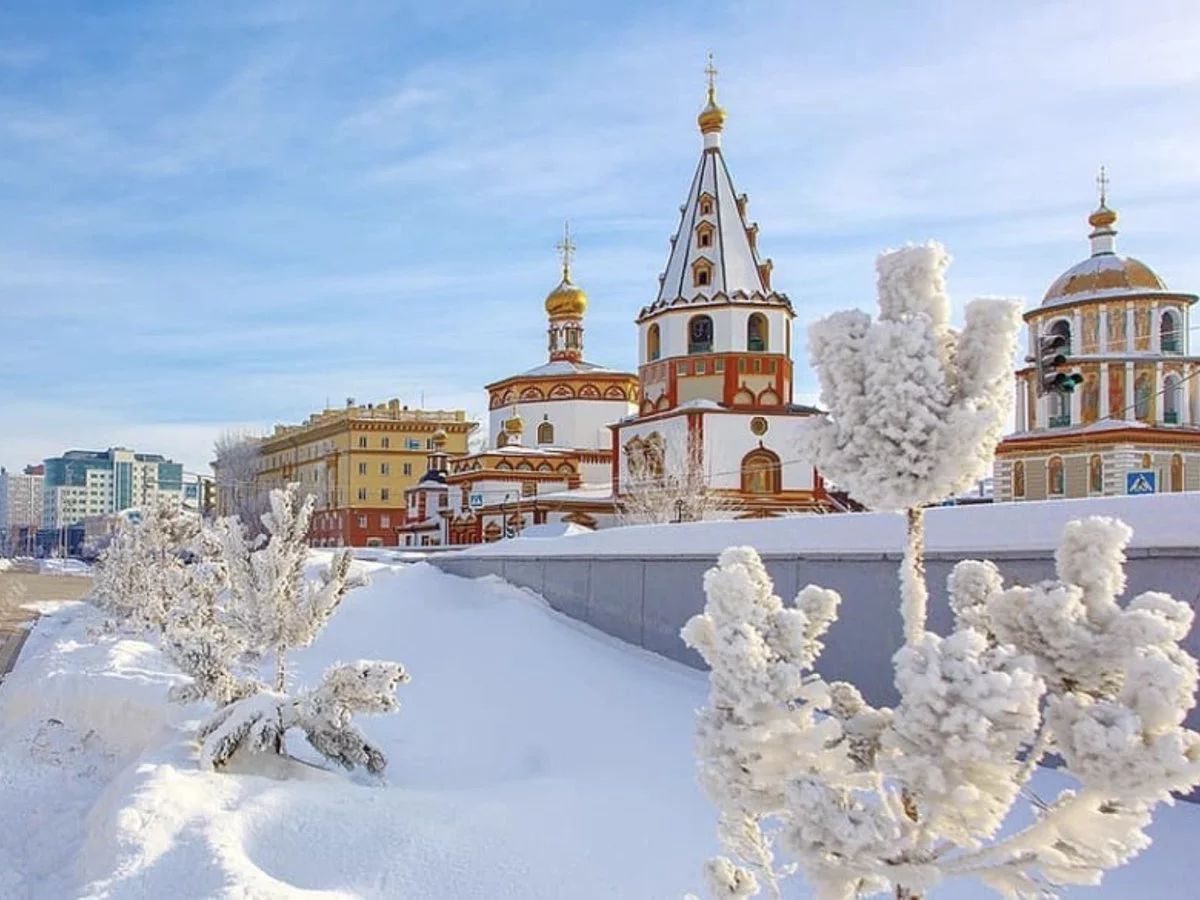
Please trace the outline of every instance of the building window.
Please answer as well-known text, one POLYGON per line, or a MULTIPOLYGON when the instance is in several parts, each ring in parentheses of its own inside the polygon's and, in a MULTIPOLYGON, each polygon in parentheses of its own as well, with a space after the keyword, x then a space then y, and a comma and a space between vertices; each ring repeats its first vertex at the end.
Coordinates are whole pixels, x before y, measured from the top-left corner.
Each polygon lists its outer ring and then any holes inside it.
POLYGON ((380 475, 390 475, 390 463, 385 462, 380 464, 380 475))
POLYGON ((368 444, 368 436, 360 436, 358 440, 358 444, 359 448, 367 448, 368 444))
POLYGON ((709 268, 705 266, 697 266, 695 270, 694 286, 706 286, 710 284, 710 280, 711 272, 709 268))
POLYGON ((1089 458, 1089 492, 1093 494, 1103 494, 1104 490, 1104 480, 1103 461, 1101 455, 1095 454, 1089 458))
POLYGON ((391 520, 390 515, 385 514, 380 516, 380 528, 387 529, 391 527, 391 520))
POLYGON ((688 353, 691 354, 711 352, 713 344, 713 321, 709 315, 699 315, 691 318, 688 324, 688 353))
POLYGON ((705 195, 700 198, 700 214, 703 216, 708 216, 713 214, 714 206, 713 199, 711 196, 705 195))
POLYGON ((380 497, 381 501, 388 501, 390 498, 390 488, 382 488, 380 492, 380 497))
POLYGON ((554 441, 554 427, 549 421, 544 421, 538 425, 537 438, 538 444, 552 444, 554 441))
POLYGON ((695 373, 698 375, 703 375, 707 373, 706 360, 697 360, 695 363, 695 373))
POLYGON ((764 448, 759 448, 749 453, 743 458, 741 466, 741 483, 743 492, 758 495, 768 495, 780 493, 781 469, 779 456, 764 448))
POLYGON ((1047 466, 1047 493, 1051 496, 1061 496, 1065 494, 1065 477, 1063 461, 1061 457, 1056 456, 1049 459, 1047 466))
POLYGON ((1174 353, 1181 352, 1182 346, 1182 331, 1177 313, 1171 309, 1165 309, 1162 314, 1160 321, 1160 350, 1165 353, 1174 353))
POLYGON ((390 444, 390 439, 387 435, 381 438, 381 447, 385 449, 389 448, 390 444))
POLYGON ((357 496, 358 500, 363 501, 367 500, 367 488, 359 488, 357 492, 357 496))
POLYGON ((403 463, 403 474, 406 476, 410 476, 413 474, 413 470, 412 463, 403 463))
POLYGON ((1184 461, 1181 454, 1177 453, 1172 455, 1170 463, 1170 482, 1169 489, 1173 492, 1180 492, 1184 490, 1184 461))
POLYGON ((754 313, 749 318, 747 324, 747 349, 752 352, 765 352, 768 347, 768 321, 762 313, 754 313))
POLYGON ((1017 461, 1013 463, 1012 472, 1012 480, 1013 496, 1017 498, 1023 498, 1026 492, 1025 471, 1025 465, 1023 461, 1017 461))
POLYGON ((703 248, 707 248, 713 245, 715 229, 711 223, 706 222, 702 222, 696 227, 697 239, 697 246, 703 248))
POLYGON ((357 523, 359 528, 364 529, 368 527, 368 517, 365 515, 359 515, 357 518, 357 523))
POLYGON ((367 474, 367 463, 361 461, 358 465, 358 474, 364 476, 367 474))
POLYGON ((406 448, 410 450, 419 450, 423 448, 420 440, 415 438, 408 438, 406 441, 406 448))
POLYGON ((649 328, 647 334, 647 361, 653 361, 658 360, 661 355, 661 335, 659 323, 654 323, 649 328))
POLYGON ((725 370, 725 359, 718 359, 714 361, 714 372, 719 373, 723 373, 725 370))
POLYGON ((1163 421, 1168 424, 1179 424, 1179 411, 1181 404, 1180 382, 1177 376, 1172 373, 1164 377, 1163 398, 1163 421))

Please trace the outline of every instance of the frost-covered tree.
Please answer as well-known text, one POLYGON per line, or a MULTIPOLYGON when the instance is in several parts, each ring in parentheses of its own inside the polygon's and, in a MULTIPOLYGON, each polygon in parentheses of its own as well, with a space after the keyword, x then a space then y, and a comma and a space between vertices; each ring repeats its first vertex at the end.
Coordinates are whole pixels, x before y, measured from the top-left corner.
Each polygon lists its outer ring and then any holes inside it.
POLYGON ((617 514, 621 525, 660 524, 716 518, 733 509, 733 503, 718 490, 712 487, 708 476, 701 446, 693 441, 669 443, 659 433, 653 433, 644 440, 637 437, 627 448, 624 455, 627 475, 617 500, 617 514))
POLYGON ((214 442, 214 459, 213 463, 215 486, 218 498, 218 508, 223 515, 231 515, 240 519, 247 528, 255 534, 259 534, 261 515, 268 510, 269 492, 261 488, 256 480, 261 461, 260 438, 250 433, 237 431, 225 431, 214 442))
POLYGON ((148 629, 161 631, 176 595, 177 583, 189 560, 192 546, 201 532, 201 522, 198 517, 183 510, 178 502, 163 500, 143 511, 140 521, 122 520, 112 540, 97 563, 91 595, 92 601, 119 624, 137 631, 148 629))
POLYGON ((756 554, 747 548, 727 550, 706 578, 707 606, 684 629, 683 636, 710 664, 710 705, 700 713, 698 736, 701 781, 720 812, 718 831, 726 850, 742 862, 712 861, 705 872, 714 896, 754 896, 759 879, 778 897, 770 847, 777 845, 801 868, 821 898, 848 898, 883 891, 914 898, 949 876, 973 876, 1007 897, 1046 897, 1065 884, 1098 884, 1105 870, 1124 863, 1150 844, 1145 832, 1155 805, 1200 784, 1200 735, 1183 726, 1197 691, 1197 662, 1180 646, 1194 618, 1190 607, 1158 592, 1143 593, 1122 607, 1124 551, 1131 531, 1120 521, 1096 517, 1068 524, 1057 554, 1058 580, 1029 587, 1005 588, 994 564, 968 560, 956 566, 948 585, 956 625, 948 638, 925 633, 896 654, 896 709, 872 709, 852 685, 826 682, 813 672, 823 633, 836 611, 838 595, 809 585, 788 608, 776 598, 756 554), (1028 785, 1037 764, 1053 751, 1063 757, 1063 772, 1077 784, 1050 801, 1036 796, 1028 785), (1030 800, 1034 823, 1002 839, 996 833, 1021 796, 1030 800))
POLYGON ((270 493, 270 511, 261 517, 265 535, 252 539, 241 521, 233 517, 217 521, 213 538, 220 546, 221 571, 210 577, 226 579, 225 599, 208 606, 200 591, 191 612, 199 620, 216 611, 216 631, 183 629, 193 639, 185 648, 205 677, 194 677, 194 692, 224 705, 200 729, 202 763, 213 768, 223 766, 240 747, 284 753, 286 732, 301 728, 313 748, 348 769, 358 765, 379 773, 387 763, 380 749, 369 743, 352 723, 354 713, 376 713, 396 710, 395 688, 409 679, 400 664, 366 660, 328 670, 318 688, 291 693, 288 688, 287 651, 311 644, 350 590, 366 583, 366 579, 352 570, 352 554, 347 550, 339 553, 312 578, 305 573, 309 558, 307 535, 316 498, 300 499, 298 484, 287 489, 270 493), (273 659, 274 675, 270 689, 253 678, 238 677, 230 661, 240 653, 273 659))
POLYGON ((839 312, 809 327, 809 357, 821 383, 821 402, 829 413, 806 422, 800 445, 822 473, 872 509, 906 511, 908 532, 902 578, 902 606, 907 636, 915 639, 923 630, 927 599, 923 563, 923 506, 965 490, 986 473, 1011 409, 1012 383, 1011 367, 1020 324, 1020 304, 1005 300, 977 300, 967 305, 961 333, 950 327, 950 302, 944 276, 950 259, 942 245, 932 242, 882 254, 877 261, 879 314, 875 320, 859 310, 839 312))
POLYGON ((753 896, 760 881, 776 896, 780 870, 773 865, 772 847, 784 850, 823 898, 847 898, 884 891, 913 899, 948 876, 974 876, 1006 896, 1043 897, 1065 884, 1089 884, 1145 847, 1153 806, 1200 783, 1200 736, 1182 726, 1197 691, 1197 665, 1180 644, 1193 622, 1190 608, 1161 593, 1147 592, 1121 607, 1128 528, 1115 520, 1094 518, 1068 524, 1057 554, 1057 581, 1007 589, 990 562, 967 561, 956 566, 948 585, 955 629, 946 637, 927 632, 920 508, 962 489, 987 469, 1006 414, 1018 312, 1006 301, 977 301, 968 308, 963 332, 952 332, 942 276, 948 257, 932 244, 886 254, 879 261, 880 318, 843 312, 812 327, 812 352, 829 415, 813 425, 805 441, 820 469, 871 507, 907 510, 910 527, 900 581, 905 643, 893 658, 900 701, 894 709, 875 709, 851 683, 827 683, 814 672, 820 637, 836 613, 838 596, 809 585, 792 608, 782 606, 752 549, 726 551, 706 580, 707 606, 682 632, 711 666, 709 707, 699 716, 698 743, 702 783, 719 810, 721 843, 738 861, 710 861, 705 875, 716 896, 753 896), (1028 780, 1047 753, 1059 753, 1078 787, 1047 802, 1031 793, 1028 780), (996 834, 1020 796, 1030 797, 1035 822, 1008 838, 996 834))

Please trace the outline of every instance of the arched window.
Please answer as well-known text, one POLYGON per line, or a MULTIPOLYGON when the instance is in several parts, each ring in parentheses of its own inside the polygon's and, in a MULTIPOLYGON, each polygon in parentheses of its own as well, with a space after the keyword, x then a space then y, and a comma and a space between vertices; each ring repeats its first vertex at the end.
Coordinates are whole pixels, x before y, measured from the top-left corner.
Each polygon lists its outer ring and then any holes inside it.
POLYGON ((1181 454, 1176 453, 1172 455, 1170 463, 1170 491, 1175 492, 1179 492, 1184 490, 1184 462, 1181 454))
POLYGON ((647 360, 652 361, 659 360, 661 353, 661 333, 659 323, 653 323, 648 330, 647 335, 647 360))
POLYGON ((1026 492, 1025 473, 1025 463, 1019 460, 1013 463, 1012 472, 1012 478, 1013 496, 1019 498, 1023 498, 1026 492))
POLYGON ((779 456, 763 447, 752 451, 743 458, 741 466, 741 486, 744 493, 763 495, 771 495, 779 493, 781 489, 781 468, 779 456))
POLYGON ((765 352, 768 348, 768 321, 764 315, 756 312, 749 317, 747 324, 747 349, 752 352, 765 352))
POLYGON ((1061 496, 1065 494, 1065 475, 1062 457, 1055 456, 1050 458, 1047 465, 1047 493, 1051 496, 1061 496))
POLYGON ((1162 314, 1160 320, 1160 349, 1164 352, 1176 353, 1181 351, 1183 345, 1182 338, 1181 320, 1174 309, 1165 309, 1162 314))
POLYGON ((1180 385, 1178 377, 1172 373, 1166 376, 1163 383, 1163 422, 1170 424, 1178 424, 1180 403, 1180 385))
POLYGON ((1138 420, 1147 421, 1151 415, 1152 395, 1153 391, 1151 374, 1147 372, 1142 372, 1135 377, 1135 416, 1138 420))
POLYGON ((538 425, 537 436, 537 440, 539 444, 553 444, 554 440, 554 426, 548 421, 543 421, 538 425))
POLYGON ((711 352, 713 343, 713 321, 709 315, 697 315, 690 319, 688 325, 688 354, 694 354, 711 352))
POLYGON ((1071 343, 1072 338, 1070 322, 1066 319, 1059 319, 1052 324, 1049 330, 1049 335, 1060 335, 1067 339, 1061 350, 1064 354, 1070 354, 1072 346, 1071 343))
POLYGON ((1089 458, 1089 492, 1095 494, 1102 494, 1104 491, 1104 482, 1103 461, 1101 455, 1095 454, 1089 458))

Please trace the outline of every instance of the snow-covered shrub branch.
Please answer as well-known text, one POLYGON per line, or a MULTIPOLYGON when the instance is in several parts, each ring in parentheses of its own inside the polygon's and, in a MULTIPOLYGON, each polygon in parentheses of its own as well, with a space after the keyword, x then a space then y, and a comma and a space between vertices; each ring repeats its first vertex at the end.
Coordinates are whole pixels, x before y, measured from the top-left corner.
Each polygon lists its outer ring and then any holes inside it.
POLYGON ((1068 524, 1057 554, 1058 581, 1006 589, 994 564, 969 560, 956 566, 948 585, 956 626, 947 638, 927 633, 895 654, 896 684, 901 699, 895 709, 872 709, 851 684, 826 682, 813 670, 840 600, 836 593, 808 586, 790 608, 781 604, 757 555, 747 548, 728 549, 705 578, 706 610, 688 623, 682 636, 710 664, 710 701, 698 720, 700 780, 719 812, 718 832, 726 851, 739 862, 712 861, 705 873, 715 896, 754 896, 760 883, 778 897, 777 847, 800 867, 821 898, 848 898, 883 889, 915 897, 949 875, 973 875, 1006 896, 1049 896, 1060 885, 1097 883, 1104 870, 1125 862, 1150 843, 1145 833, 1154 805, 1200 784, 1200 735, 1183 727, 1197 690, 1197 662, 1180 646, 1192 623, 1192 609, 1164 594, 1149 591, 1120 606, 1128 528, 1117 520, 1093 518, 1068 524), (1039 761, 1050 751, 1060 754, 1077 787, 1046 803, 1033 799, 1034 824, 1010 837, 996 837, 1039 761))
POLYGON ((211 702, 218 710, 200 729, 203 762, 220 767, 240 747, 285 753, 284 735, 295 727, 305 732, 310 744, 332 761, 349 768, 359 764, 376 773, 386 765, 382 752, 363 737, 351 720, 356 713, 382 713, 398 709, 393 691, 409 677, 398 663, 371 661, 332 668, 316 688, 289 693, 287 678, 287 651, 312 643, 351 589, 367 583, 353 568, 350 551, 342 551, 310 578, 307 536, 315 502, 311 496, 301 502, 297 485, 270 494, 270 511, 262 516, 263 533, 255 537, 238 517, 227 517, 208 527, 174 507, 155 507, 140 524, 123 527, 102 560, 93 599, 104 609, 139 631, 154 631, 167 655, 192 680, 172 690, 172 699, 182 702, 211 702), (259 675, 264 658, 274 665, 271 690, 259 675))
POLYGON ((987 472, 1011 409, 1013 377, 1010 370, 1020 324, 1020 305, 1009 300, 976 300, 966 306, 964 326, 960 332, 950 327, 950 301, 944 281, 950 257, 940 244, 933 242, 881 254, 877 262, 879 316, 875 319, 857 310, 836 313, 809 326, 809 357, 821 383, 821 402, 829 413, 810 419, 802 433, 801 448, 823 474, 871 509, 908 511, 909 537, 902 577, 902 604, 908 637, 915 638, 923 631, 927 598, 923 566, 922 507, 969 488, 987 472))

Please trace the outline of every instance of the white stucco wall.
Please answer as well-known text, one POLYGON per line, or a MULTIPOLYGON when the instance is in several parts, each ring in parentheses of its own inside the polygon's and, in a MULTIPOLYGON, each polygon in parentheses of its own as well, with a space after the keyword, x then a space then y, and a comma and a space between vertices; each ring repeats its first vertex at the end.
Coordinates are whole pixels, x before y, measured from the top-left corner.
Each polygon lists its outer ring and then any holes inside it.
POLYGON ((761 438, 751 433, 750 424, 755 415, 727 414, 705 414, 703 421, 705 470, 710 474, 710 482, 712 487, 738 489, 741 484, 741 465, 743 458, 761 445, 777 454, 782 464, 782 487, 785 491, 812 490, 815 484, 812 461, 798 462, 799 456, 797 449, 801 417, 793 416, 762 416, 768 421, 768 430, 761 438))
POLYGON ((715 304, 711 306, 698 304, 667 312, 639 326, 639 359, 641 363, 650 362, 648 355, 648 335, 651 325, 658 324, 661 340, 660 359, 687 355, 687 339, 688 323, 695 315, 708 314, 713 320, 713 352, 745 352, 747 348, 747 326, 750 315, 757 312, 766 316, 768 323, 768 339, 766 353, 786 353, 788 345, 787 335, 791 325, 790 317, 785 310, 775 307, 759 307, 747 305, 715 304))
MULTIPOLYGON (((517 407, 525 428, 521 444, 528 447, 548 446, 579 449, 608 449, 611 445, 611 433, 607 426, 637 411, 637 405, 624 400, 598 399, 573 399, 575 400, 521 401, 517 407), (544 421, 549 421, 554 427, 554 444, 539 445, 537 439, 538 426, 544 421)), ((512 407, 502 407, 489 411, 489 446, 496 447, 499 434, 503 431, 503 422, 512 416, 512 407)))

